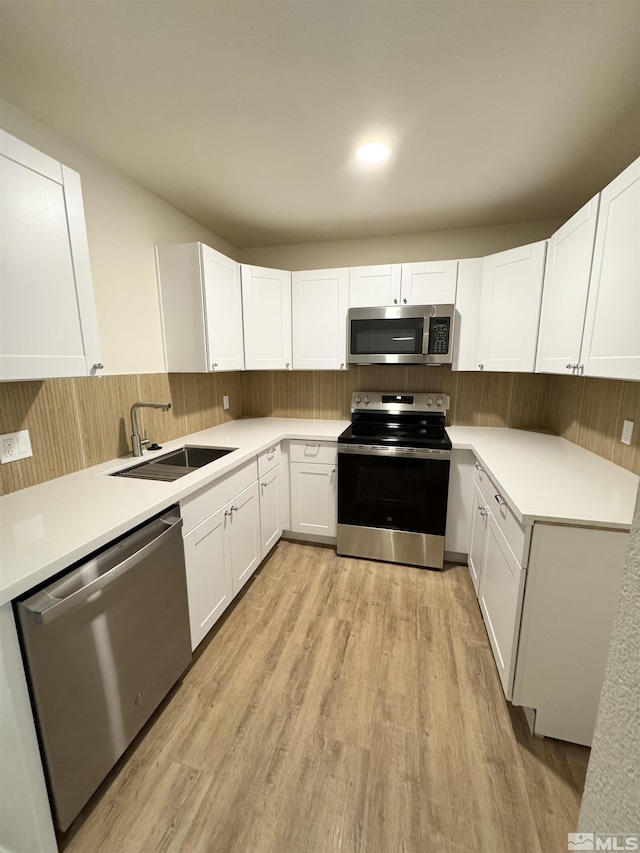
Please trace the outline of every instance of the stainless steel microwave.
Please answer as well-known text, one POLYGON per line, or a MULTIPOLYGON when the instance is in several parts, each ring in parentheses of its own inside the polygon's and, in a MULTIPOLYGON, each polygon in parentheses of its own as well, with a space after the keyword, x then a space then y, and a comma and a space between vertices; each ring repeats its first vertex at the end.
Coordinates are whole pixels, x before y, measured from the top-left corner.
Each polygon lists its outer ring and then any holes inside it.
POLYGON ((348 361, 353 364, 448 364, 452 363, 454 324, 454 305, 423 305, 415 306, 364 308, 351 308, 348 312, 348 361))

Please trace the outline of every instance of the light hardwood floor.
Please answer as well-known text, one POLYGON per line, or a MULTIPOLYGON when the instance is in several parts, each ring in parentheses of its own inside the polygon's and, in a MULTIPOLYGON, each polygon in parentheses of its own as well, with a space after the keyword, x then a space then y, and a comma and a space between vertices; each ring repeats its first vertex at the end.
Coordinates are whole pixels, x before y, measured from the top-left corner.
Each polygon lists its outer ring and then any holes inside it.
POLYGON ((68 853, 352 853, 565 853, 568 832, 575 830, 589 749, 529 735, 521 710, 508 706, 503 694, 466 566, 451 566, 443 573, 338 557, 333 550, 281 541, 240 600, 215 629, 180 686, 175 689, 62 844, 68 853))

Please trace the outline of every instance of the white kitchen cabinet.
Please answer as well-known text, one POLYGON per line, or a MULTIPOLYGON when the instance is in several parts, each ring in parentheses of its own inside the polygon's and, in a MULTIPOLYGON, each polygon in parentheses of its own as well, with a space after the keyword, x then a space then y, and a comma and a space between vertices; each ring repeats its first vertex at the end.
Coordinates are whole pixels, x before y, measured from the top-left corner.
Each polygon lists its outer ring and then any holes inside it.
POLYGON ((599 196, 596 196, 575 214, 550 238, 547 253, 542 299, 536 366, 536 372, 568 374, 576 371, 579 365, 598 211, 599 196))
POLYGON ((358 267, 352 267, 349 272, 349 307, 381 307, 401 304, 401 264, 392 264, 390 265, 378 265, 358 267))
POLYGON ((168 372, 199 372, 244 370, 242 300, 239 264, 200 242, 157 247, 157 259, 162 311, 166 365, 168 372))
POLYGON ((469 533, 473 510, 472 497, 475 473, 475 456, 471 450, 455 449, 451 453, 447 510, 445 540, 445 560, 464 560, 468 554, 469 546, 469 533))
POLYGON ((401 289, 401 305, 423 305, 454 304, 456 299, 458 261, 454 260, 402 264, 401 289))
POLYGON ((477 344, 481 298, 483 258, 479 258, 462 259, 458 263, 458 276, 455 307, 454 328, 454 344, 452 370, 463 371, 478 371, 477 344))
POLYGON ((226 530, 228 534, 229 557, 234 595, 247 583, 261 562, 261 544, 259 491, 257 482, 247 488, 230 503, 225 509, 226 530))
POLYGON ((479 594, 479 587, 486 536, 487 519, 488 511, 482 495, 477 486, 473 484, 472 491, 472 515, 470 539, 468 549, 468 564, 476 596, 479 594))
POLYGON ((22 380, 94 375, 102 366, 80 178, 77 173, 11 135, 0 130, 0 281, 0 380, 22 380))
POLYGON ((512 694, 524 588, 525 571, 516 558, 490 509, 486 514, 486 525, 482 564, 479 580, 478 595, 481 610, 489 638, 498 672, 506 698, 511 699, 512 694))
POLYGON ((634 162, 603 190, 601 194, 586 314, 581 359, 584 375, 609 378, 640 380, 640 158, 634 162))
POLYGON ((221 508, 184 537, 185 560, 192 650, 196 648, 230 603, 233 597, 233 587, 228 557, 226 556, 225 527, 225 509, 221 508))
POLYGON ((487 371, 534 372, 546 246, 546 241, 535 243, 489 256, 483 259, 483 276, 480 304, 477 355, 479 368, 487 371))
POLYGON ((263 560, 281 537, 283 529, 281 507, 281 479, 280 466, 278 465, 260 479, 259 483, 260 497, 261 556, 263 560))
POLYGON ((333 269, 294 272, 292 276, 293 354, 293 367, 297 370, 338 370, 347 368, 346 342, 349 281, 347 269, 333 269))
POLYGON ((292 370, 291 272, 242 264, 241 268, 245 358, 246 370, 292 370))
POLYGON ((309 534, 313 536, 336 537, 337 533, 337 464, 309 462, 297 462, 291 461, 291 530, 295 533, 309 534))

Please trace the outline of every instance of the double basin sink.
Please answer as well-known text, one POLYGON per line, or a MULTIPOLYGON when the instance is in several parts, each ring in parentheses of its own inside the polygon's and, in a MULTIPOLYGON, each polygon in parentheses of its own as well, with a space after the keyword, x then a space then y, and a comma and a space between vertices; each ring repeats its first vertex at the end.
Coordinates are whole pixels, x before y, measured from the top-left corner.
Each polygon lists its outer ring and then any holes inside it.
POLYGON ((121 471, 113 472, 110 476, 133 478, 171 482, 221 458, 232 452, 238 448, 216 448, 192 446, 185 446, 176 450, 158 457, 144 461, 121 471))

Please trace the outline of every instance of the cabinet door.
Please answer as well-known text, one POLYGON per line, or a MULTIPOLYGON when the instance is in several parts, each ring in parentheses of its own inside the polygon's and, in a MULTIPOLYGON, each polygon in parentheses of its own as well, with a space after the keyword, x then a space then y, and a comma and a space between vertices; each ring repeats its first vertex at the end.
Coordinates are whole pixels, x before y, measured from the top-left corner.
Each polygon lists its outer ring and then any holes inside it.
POLYGON ((458 264, 458 276, 455 306, 454 337, 454 346, 452 370, 467 371, 478 371, 477 345, 482 279, 483 258, 460 260, 458 264))
POLYGON ((260 499, 261 556, 263 560, 271 549, 281 537, 283 528, 281 514, 280 465, 259 480, 260 499))
POLYGON ((624 379, 640 380, 640 158, 633 163, 601 193, 581 359, 586 375, 624 379))
POLYGON ((400 304, 401 264, 393 265, 379 265, 351 268, 349 272, 349 307, 372 307, 396 305, 400 304))
POLYGON ((595 235, 599 195, 582 208, 551 237, 548 247, 544 280, 536 368, 536 372, 558 373, 565 374, 573 372, 571 365, 579 364, 595 235))
POLYGON ((486 530, 488 511, 482 495, 477 486, 473 485, 473 497, 471 530, 468 555, 468 564, 476 595, 480 594, 479 589, 486 530))
POLYGON ((261 561, 260 524, 260 516, 258 483, 256 482, 243 491, 231 502, 224 509, 225 526, 228 538, 229 557, 234 595, 236 595, 253 574, 261 561))
POLYGON ((192 650, 196 648, 232 600, 233 591, 227 558, 225 552, 224 532, 225 510, 221 509, 192 530, 184 539, 188 599, 192 650))
POLYGON ((201 257, 204 298, 205 321, 209 369, 220 371, 244 370, 244 358, 241 287, 239 264, 207 246, 201 244, 201 257))
POLYGON ((0 131, 0 278, 2 285, 0 312, 0 379, 24 380, 89 375, 95 373, 101 359, 80 179, 78 174, 12 136, 0 131))
MULTIPOLYGON (((472 451, 466 450, 454 449, 451 453, 445 539, 445 551, 453 555, 466 555, 469 551, 469 538, 473 513, 473 497, 475 469, 475 457, 472 451)), ((452 556, 448 559, 457 559, 452 556)))
POLYGON ((291 284, 291 273, 287 271, 275 270, 241 264, 243 318, 244 322, 245 365, 247 370, 283 370, 292 368, 291 284))
POLYGON ((455 304, 458 264, 456 260, 407 264, 402 264, 401 289, 401 304, 418 305, 455 304))
POLYGON ((348 296, 348 269, 294 272, 292 278, 293 350, 293 367, 299 370, 332 370, 345 369, 347 364, 346 347, 348 296))
POLYGON ((301 463, 291 463, 291 501, 292 531, 302 533, 335 537, 337 532, 336 518, 337 514, 337 466, 325 464, 301 463))
POLYGON ((479 602, 505 696, 510 701, 512 693, 524 587, 525 570, 521 568, 490 510, 487 515, 487 525, 483 559, 479 585, 479 602))
POLYGON ((546 243, 541 242, 495 254, 484 259, 477 352, 480 369, 495 371, 522 372, 534 372, 546 243))

